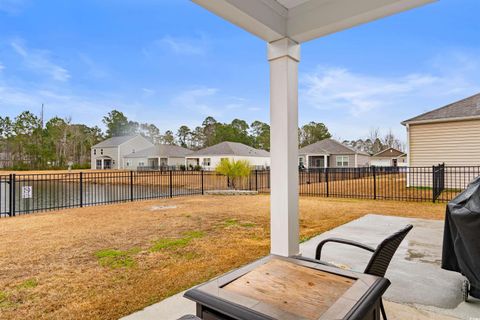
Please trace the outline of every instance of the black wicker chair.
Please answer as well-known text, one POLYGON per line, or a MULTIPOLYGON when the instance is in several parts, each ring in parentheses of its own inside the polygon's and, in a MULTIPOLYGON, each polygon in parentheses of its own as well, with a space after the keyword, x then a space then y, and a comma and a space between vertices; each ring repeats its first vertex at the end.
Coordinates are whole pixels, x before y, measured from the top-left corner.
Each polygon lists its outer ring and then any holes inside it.
MULTIPOLYGON (((384 277, 390 263, 396 251, 403 240, 413 227, 412 225, 408 225, 386 238, 375 248, 353 241, 344 239, 334 238, 325 239, 318 244, 315 257, 316 261, 320 263, 332 266, 334 265, 320 261, 323 247, 326 243, 331 242, 354 246, 374 253, 371 258, 364 271, 364 273, 374 275, 380 277, 384 277)), ((387 320, 387 319, 382 300, 381 303, 381 311, 383 319, 387 320)))
POLYGON ((202 320, 202 319, 194 315, 186 315, 182 317, 177 320, 202 320))

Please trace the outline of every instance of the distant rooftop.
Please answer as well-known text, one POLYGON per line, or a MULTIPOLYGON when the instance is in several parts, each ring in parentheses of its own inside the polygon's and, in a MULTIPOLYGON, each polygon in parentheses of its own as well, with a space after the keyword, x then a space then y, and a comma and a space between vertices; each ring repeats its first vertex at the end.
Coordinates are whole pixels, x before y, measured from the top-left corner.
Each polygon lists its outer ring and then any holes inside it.
POLYGON ((388 148, 383 150, 372 156, 375 157, 396 157, 405 156, 407 155, 403 152, 394 148, 390 147, 388 148))
POLYGON ((193 153, 189 156, 201 156, 230 155, 235 156, 258 157, 268 157, 271 155, 267 151, 259 149, 254 148, 241 143, 233 142, 223 142, 218 144, 208 147, 193 153))
POLYGON ((358 151, 343 144, 333 139, 328 138, 304 147, 299 150, 299 155, 305 155, 309 154, 324 155, 334 154, 351 155, 358 154, 369 155, 362 151, 358 151))
POLYGON ((140 135, 129 135, 127 136, 123 136, 113 137, 105 140, 93 146, 93 148, 101 148, 116 147, 140 135))
POLYGON ((409 123, 421 122, 425 122, 445 120, 452 120, 465 118, 469 118, 480 117, 480 93, 475 95, 459 101, 450 104, 445 106, 422 114, 413 118, 403 121, 402 124, 405 125, 409 123))
POLYGON ((167 157, 176 158, 174 157, 182 158, 192 153, 192 151, 188 149, 179 146, 173 145, 161 144, 163 145, 157 145, 153 147, 138 151, 134 153, 131 153, 125 156, 125 158, 138 158, 159 157, 167 157))

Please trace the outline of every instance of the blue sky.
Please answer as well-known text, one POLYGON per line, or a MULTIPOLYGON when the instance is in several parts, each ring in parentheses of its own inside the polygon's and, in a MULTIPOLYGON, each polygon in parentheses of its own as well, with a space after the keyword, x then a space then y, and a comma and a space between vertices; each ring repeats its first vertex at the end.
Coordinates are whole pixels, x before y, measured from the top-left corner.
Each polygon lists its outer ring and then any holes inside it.
MULTIPOLYGON (((0 116, 14 116, 24 109, 39 113, 41 103, 45 103, 47 116, 71 117, 74 122, 101 125, 101 117, 114 108, 123 111, 132 120, 155 123, 161 130, 176 129, 183 124, 193 127, 200 124, 208 114, 220 121, 230 121, 235 118, 269 121, 269 77, 265 43, 186 0, 92 0, 72 1, 50 0, 0 0, 0 116)), ((314 121, 326 123, 336 138, 355 139, 366 136, 370 128, 377 127, 385 132, 391 129, 404 140, 405 130, 399 123, 407 118, 476 93, 480 91, 480 20, 478 16, 480 4, 479 0, 441 0, 440 2, 303 44, 300 68, 300 123, 314 121)))

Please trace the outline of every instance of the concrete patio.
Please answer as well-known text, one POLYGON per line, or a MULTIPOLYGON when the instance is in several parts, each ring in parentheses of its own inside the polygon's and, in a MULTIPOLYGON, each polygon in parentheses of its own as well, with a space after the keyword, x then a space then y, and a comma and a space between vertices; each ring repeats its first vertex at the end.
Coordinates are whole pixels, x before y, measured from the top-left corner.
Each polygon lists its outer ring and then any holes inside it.
MULTIPOLYGON (((475 320, 480 319, 480 301, 473 299, 467 303, 462 302, 461 291, 462 275, 440 269, 443 221, 426 220, 394 217, 370 214, 322 234, 302 244, 301 251, 304 256, 313 257, 316 246, 321 240, 331 237, 339 237, 359 241, 368 245, 375 246, 387 236, 407 224, 413 224, 414 228, 400 247, 391 264, 386 276, 393 283, 385 295, 387 313, 390 319, 458 319, 475 320)), ((195 304, 182 297, 181 293, 124 318, 124 320, 176 319, 185 314, 195 314, 195 304)), ((362 271, 369 259, 369 254, 356 248, 335 244, 330 244, 325 247, 322 259, 326 261, 335 263, 355 270, 362 271)))

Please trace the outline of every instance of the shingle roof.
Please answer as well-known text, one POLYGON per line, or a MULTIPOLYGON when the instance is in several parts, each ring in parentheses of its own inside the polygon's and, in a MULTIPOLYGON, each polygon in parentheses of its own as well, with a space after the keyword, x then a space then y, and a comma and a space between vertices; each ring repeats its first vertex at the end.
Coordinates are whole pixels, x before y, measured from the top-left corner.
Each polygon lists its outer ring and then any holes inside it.
POLYGON ((157 145, 153 147, 145 149, 126 155, 125 158, 137 158, 160 157, 173 157, 173 158, 177 157, 181 158, 186 156, 192 153, 192 151, 188 149, 179 146, 162 144, 163 145, 157 145))
POLYGON ((329 138, 330 139, 325 139, 304 147, 299 150, 299 155, 316 154, 322 155, 337 154, 346 155, 361 154, 368 155, 367 153, 355 150, 349 147, 348 147, 337 141, 329 138))
POLYGON ((413 118, 406 120, 401 123, 404 125, 413 122, 426 121, 430 121, 448 119, 462 118, 475 117, 480 117, 480 93, 475 95, 459 101, 450 104, 445 106, 422 114, 413 118))
POLYGON ((138 136, 139 135, 132 135, 128 136, 123 136, 113 137, 105 140, 93 146, 92 148, 99 148, 116 147, 138 136))
POLYGON ((397 157, 406 155, 405 153, 401 151, 394 148, 387 148, 372 156, 375 157, 397 157))
POLYGON ((193 153, 189 156, 203 156, 226 155, 240 156, 257 157, 268 157, 270 156, 269 152, 260 149, 256 149, 241 143, 231 142, 223 142, 218 144, 208 147, 193 153))

